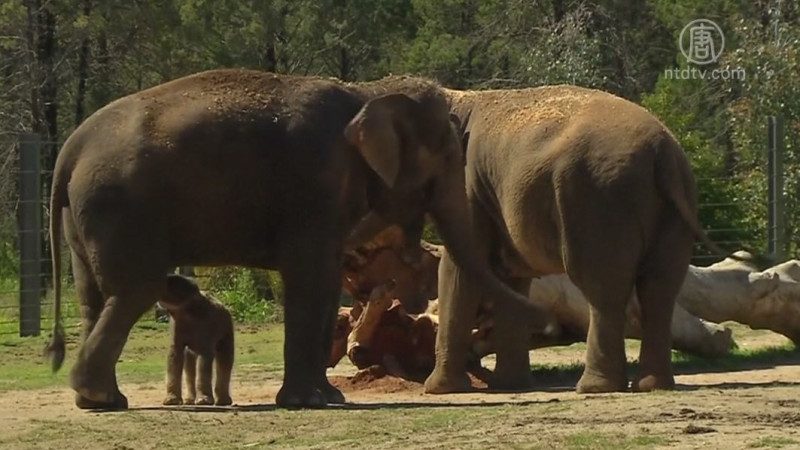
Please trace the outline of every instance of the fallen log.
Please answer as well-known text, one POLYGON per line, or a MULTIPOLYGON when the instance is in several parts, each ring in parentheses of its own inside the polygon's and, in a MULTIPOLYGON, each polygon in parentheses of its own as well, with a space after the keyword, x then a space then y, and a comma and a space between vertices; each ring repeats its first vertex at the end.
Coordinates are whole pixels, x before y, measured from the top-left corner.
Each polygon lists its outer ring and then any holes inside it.
MULTIPOLYGON (((767 329, 783 335, 800 345, 800 261, 791 260, 760 272, 752 265, 730 258, 707 267, 692 267, 676 301, 690 313, 714 322, 735 321, 748 326, 753 329, 767 329)), ((737 251, 736 256, 746 258, 749 254, 737 251)))
MULTIPOLYGON (((570 281, 568 276, 562 274, 541 277, 532 281, 529 294, 531 299, 554 315, 558 324, 558 328, 550 339, 540 335, 531 336, 531 348, 538 348, 555 345, 567 345, 572 343, 585 341, 589 325, 589 308, 585 298, 579 289, 570 281)), ((714 357, 728 354, 735 346, 730 329, 700 318, 686 310, 681 304, 676 304, 673 314, 672 324, 673 348, 704 357, 714 357)), ((627 338, 641 339, 641 322, 638 301, 634 295, 627 309, 627 320, 625 334, 627 338)), ((491 352, 491 349, 481 349, 482 352, 491 352)))
MULTIPOLYGON (((784 335, 796 343, 800 342, 800 261, 792 260, 760 272, 747 262, 749 254, 737 251, 736 256, 707 267, 690 266, 686 279, 676 300, 672 323, 673 348, 708 357, 726 355, 736 346, 730 329, 714 322, 735 321, 755 329, 768 329, 784 335)), ((413 296, 421 291, 429 295, 431 280, 435 280, 435 261, 420 265, 396 264, 396 257, 385 246, 360 260, 358 266, 348 272, 348 290, 359 300, 353 309, 342 309, 337 325, 337 334, 329 365, 334 366, 346 353, 359 368, 379 365, 391 374, 409 379, 422 379, 432 365, 437 318, 436 301, 432 301, 426 315, 408 315, 399 302, 391 298, 394 290, 381 287, 391 280, 402 279, 405 285, 402 291, 413 296), (413 280, 425 280, 425 287, 415 286, 413 280), (371 287, 370 300, 364 298, 371 287)), ((531 281, 530 298, 552 313, 558 323, 556 331, 549 336, 533 335, 530 339, 531 349, 584 341, 589 324, 589 308, 584 296, 565 274, 542 277, 531 281)), ((473 353, 477 358, 493 353, 491 334, 493 326, 490 309, 483 309, 473 332, 473 353)), ((638 299, 633 295, 627 311, 626 337, 638 339, 642 335, 638 299)), ((439 258, 435 246, 425 245, 428 257, 439 258)))

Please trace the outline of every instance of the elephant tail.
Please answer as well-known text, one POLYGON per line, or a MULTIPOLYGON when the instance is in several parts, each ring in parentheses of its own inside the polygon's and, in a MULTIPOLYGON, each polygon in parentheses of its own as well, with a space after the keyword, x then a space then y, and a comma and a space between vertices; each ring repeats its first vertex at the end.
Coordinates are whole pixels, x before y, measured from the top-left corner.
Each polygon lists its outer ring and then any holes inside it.
POLYGON ((693 233, 696 239, 703 243, 709 250, 720 255, 727 255, 731 253, 722 249, 710 239, 703 229, 697 214, 697 191, 693 175, 688 161, 682 148, 672 135, 666 132, 658 146, 657 151, 655 172, 656 178, 656 184, 662 196, 666 198, 673 206, 693 233))
POLYGON ((63 171, 59 171, 57 163, 53 177, 50 210, 50 244, 52 256, 52 274, 54 298, 54 316, 52 336, 50 341, 44 350, 51 362, 53 372, 57 372, 62 366, 65 356, 65 334, 61 316, 61 299, 62 295, 61 288, 61 247, 62 213, 68 202, 67 195, 67 183, 63 171))

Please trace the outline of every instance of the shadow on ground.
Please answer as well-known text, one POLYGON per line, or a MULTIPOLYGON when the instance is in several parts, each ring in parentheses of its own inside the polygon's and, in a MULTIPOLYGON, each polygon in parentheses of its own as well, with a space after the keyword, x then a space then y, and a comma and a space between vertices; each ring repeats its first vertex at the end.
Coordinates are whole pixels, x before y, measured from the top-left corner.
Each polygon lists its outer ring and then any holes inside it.
MULTIPOLYGON (((674 375, 689 375, 705 373, 721 373, 774 368, 780 366, 800 364, 800 352, 797 348, 777 347, 769 347, 753 351, 743 352, 735 351, 731 354, 720 358, 702 358, 677 352, 673 364, 674 375)), ((579 379, 584 369, 584 364, 573 364, 568 366, 544 367, 533 367, 532 374, 539 391, 557 392, 563 389, 572 390, 579 379)), ((716 385, 705 385, 701 387, 740 388, 784 385, 796 385, 792 383, 764 382, 766 383, 723 383, 716 385)), ((632 379, 638 371, 638 363, 628 363, 628 377, 632 379)), ((676 389, 695 389, 700 387, 688 385, 680 385, 676 389)))
MULTIPOLYGON (((558 403, 559 399, 550 399, 548 400, 503 401, 457 402, 448 401, 438 402, 370 402, 350 403, 334 405, 328 405, 324 410, 371 410, 431 408, 477 407, 494 407, 507 405, 512 403, 520 406, 553 403, 558 403)), ((132 411, 188 412, 199 413, 228 413, 236 414, 241 413, 264 412, 274 411, 280 409, 274 403, 266 404, 237 405, 229 406, 194 406, 190 405, 180 406, 155 406, 133 407, 126 410, 89 410, 89 412, 109 414, 132 411)))

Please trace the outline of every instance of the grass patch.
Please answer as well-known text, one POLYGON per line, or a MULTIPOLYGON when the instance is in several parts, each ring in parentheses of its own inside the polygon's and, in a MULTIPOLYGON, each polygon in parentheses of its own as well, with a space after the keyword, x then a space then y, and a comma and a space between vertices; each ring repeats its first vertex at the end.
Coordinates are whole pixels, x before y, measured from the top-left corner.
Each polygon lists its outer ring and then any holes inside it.
MULTIPOLYGON (((47 337, 22 338, 14 336, 6 336, 0 343, 0 360, 5 361, 0 367, 0 391, 16 389, 35 389, 53 386, 66 386, 67 375, 76 355, 79 329, 70 329, 67 338, 67 357, 64 367, 56 374, 51 373, 49 362, 44 359, 42 353, 47 337)), ((134 327, 117 366, 119 382, 130 383, 153 382, 163 380, 170 337, 168 324, 157 323, 147 320, 134 327)), ((282 352, 283 340, 283 325, 270 324, 259 326, 238 326, 236 336, 236 371, 238 375, 267 378, 279 377, 283 366, 282 352)))
POLYGON ((356 409, 342 408, 297 411, 275 410, 204 413, 180 411, 129 411, 122 413, 75 415, 68 419, 36 420, 35 425, 16 435, 0 434, 0 447, 17 448, 57 447, 62 448, 98 447, 104 448, 293 448, 337 449, 344 448, 648 448, 668 441, 658 436, 629 436, 613 434, 580 433, 561 438, 542 431, 541 417, 532 419, 542 404, 529 405, 445 406, 422 406, 410 407, 386 405, 379 408, 356 409), (181 430, 173 433, 160 433, 152 430, 181 430))
POLYGON ((749 444, 748 447, 753 448, 782 448, 790 445, 795 446, 800 443, 796 440, 790 438, 777 436, 767 436, 759 439, 749 444))
POLYGON ((781 365, 800 363, 800 352, 791 342, 784 345, 762 347, 754 349, 747 349, 739 348, 734 350, 728 355, 718 358, 705 358, 674 351, 672 359, 676 373, 723 372, 757 368, 761 367, 765 368, 781 365))
POLYGON ((575 449, 643 449, 666 445, 670 442, 667 438, 657 435, 651 435, 627 436, 621 433, 580 432, 565 437, 563 442, 566 448, 575 449))

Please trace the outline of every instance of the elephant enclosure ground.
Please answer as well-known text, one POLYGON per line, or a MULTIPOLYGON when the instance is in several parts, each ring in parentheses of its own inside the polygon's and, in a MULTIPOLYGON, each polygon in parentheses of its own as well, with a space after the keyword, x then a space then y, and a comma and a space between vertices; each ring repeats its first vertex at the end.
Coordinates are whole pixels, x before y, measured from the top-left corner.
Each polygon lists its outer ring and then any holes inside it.
MULTIPOLYGON (((356 369, 343 363, 331 372, 332 379, 343 388, 351 404, 315 411, 276 411, 273 402, 281 377, 282 328, 274 326, 237 329, 237 358, 232 389, 235 406, 228 408, 203 407, 161 407, 168 331, 164 325, 136 327, 118 366, 118 376, 132 406, 128 412, 84 412, 73 407, 71 391, 66 388, 66 374, 75 352, 75 335, 70 336, 66 369, 53 377, 39 355, 44 338, 0 341, 0 448, 268 448, 292 447, 315 448, 490 448, 494 447, 547 448, 765 448, 800 447, 800 356, 783 336, 732 325, 740 348, 731 356, 717 361, 699 360, 675 353, 678 391, 641 394, 576 395, 572 389, 579 374, 584 345, 533 351, 534 371, 541 384, 530 393, 475 393, 441 396, 424 395, 419 384, 393 379, 349 381, 356 369)), ((638 342, 628 341, 629 358, 636 354, 638 342)))

